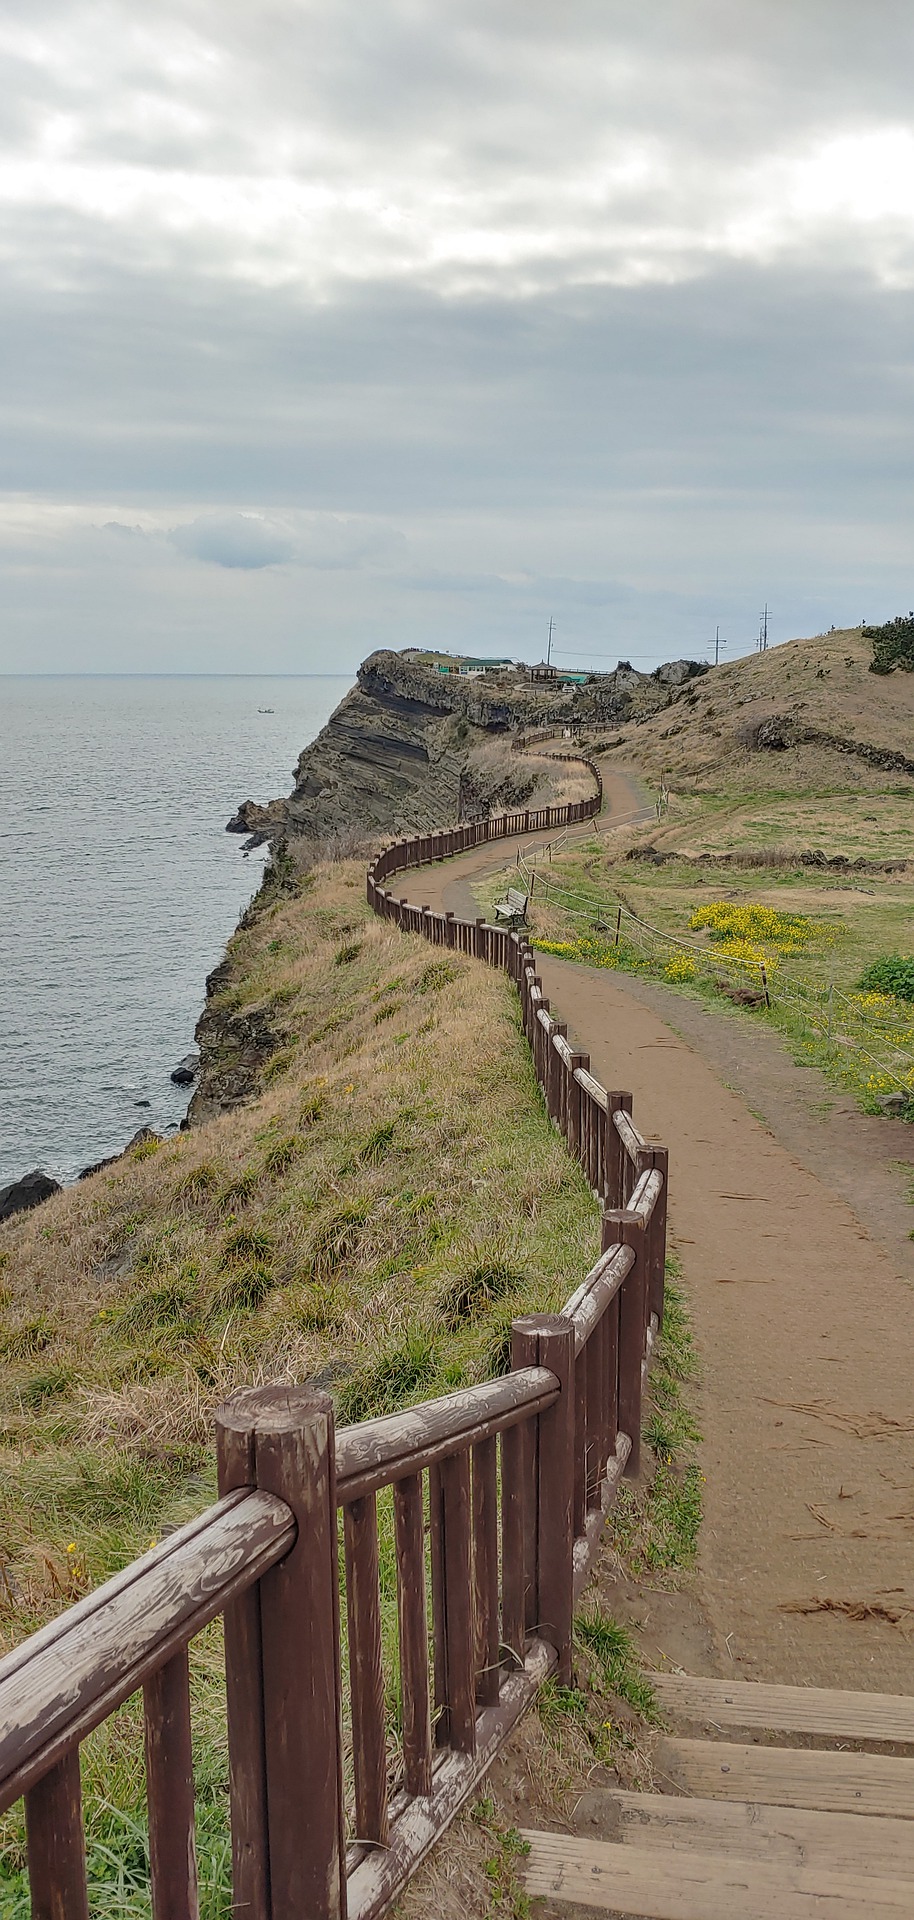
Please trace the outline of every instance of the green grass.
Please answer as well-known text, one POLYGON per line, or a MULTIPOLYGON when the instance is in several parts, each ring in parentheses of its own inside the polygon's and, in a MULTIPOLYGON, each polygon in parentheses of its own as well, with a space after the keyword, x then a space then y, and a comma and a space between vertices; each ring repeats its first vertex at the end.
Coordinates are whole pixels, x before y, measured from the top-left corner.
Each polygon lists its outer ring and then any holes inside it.
MULTIPOLYGON (((211 1409, 233 1389, 259 1380, 330 1380, 340 1422, 384 1412, 489 1376, 517 1314, 558 1309, 594 1261, 599 1245, 598 1208, 545 1114, 509 983, 459 956, 431 960, 427 945, 375 920, 361 903, 362 867, 334 866, 305 893, 274 888, 232 941, 225 1001, 231 1018, 282 1005, 281 1075, 266 1061, 250 1104, 164 1144, 154 1156, 126 1159, 56 1198, 45 1210, 0 1227, 3 1475, 0 1485, 0 1633, 9 1646, 204 1507, 215 1495, 211 1409), (375 1026, 374 1011, 396 999, 399 1019, 375 1026)), ((86 1745, 84 1783, 94 1911, 148 1914, 140 1724, 136 1706, 122 1710, 86 1745)), ((199 1637, 192 1650, 201 1876, 207 1920, 227 1914, 227 1766, 218 1627, 199 1637)), ((391 1738, 396 1738, 396 1585, 391 1501, 379 1501, 383 1623, 391 1738)), ((15 1915, 25 1901, 21 1807, 0 1821, 0 1911, 15 1915)))
POLYGON ((877 1112, 880 1095, 900 1089, 914 1091, 914 1021, 907 998, 895 993, 890 981, 905 985, 912 963, 903 954, 914 914, 914 890, 909 883, 867 880, 865 892, 857 882, 830 875, 826 885, 803 869, 703 874, 693 866, 655 867, 637 860, 611 864, 597 845, 557 857, 547 877, 555 892, 535 899, 532 938, 543 950, 586 964, 639 974, 730 1009, 729 989, 762 989, 758 961, 766 964, 770 1004, 739 1009, 738 1017, 764 1021, 785 1037, 799 1062, 817 1066, 833 1084, 852 1092, 866 1111, 877 1112), (623 915, 621 938, 615 938, 619 902, 657 931, 656 937, 623 915), (726 922, 732 937, 719 936, 726 922), (882 988, 869 970, 876 966, 882 988), (710 935, 701 926, 711 917, 710 935))
POLYGON ((664 1322, 651 1368, 642 1426, 642 1487, 623 1480, 608 1522, 614 1545, 637 1577, 655 1573, 674 1579, 695 1563, 701 1519, 702 1475, 694 1452, 700 1435, 689 1406, 686 1388, 696 1371, 696 1358, 686 1302, 680 1283, 681 1268, 674 1255, 667 1260, 664 1322))

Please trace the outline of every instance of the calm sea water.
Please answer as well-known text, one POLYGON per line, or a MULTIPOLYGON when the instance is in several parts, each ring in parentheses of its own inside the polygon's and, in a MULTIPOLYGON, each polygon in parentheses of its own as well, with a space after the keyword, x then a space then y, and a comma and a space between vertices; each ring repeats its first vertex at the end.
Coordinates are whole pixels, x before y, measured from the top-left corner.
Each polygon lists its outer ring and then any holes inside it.
POLYGON ((0 1184, 38 1165, 65 1182, 86 1164, 120 1150, 138 1126, 175 1127, 187 1108, 188 1090, 171 1085, 170 1070, 191 1047, 206 980, 261 876, 264 853, 242 857, 240 838, 225 834, 225 821, 246 796, 262 802, 288 791, 297 754, 317 733, 351 682, 339 677, 243 677, 0 678, 0 1184))

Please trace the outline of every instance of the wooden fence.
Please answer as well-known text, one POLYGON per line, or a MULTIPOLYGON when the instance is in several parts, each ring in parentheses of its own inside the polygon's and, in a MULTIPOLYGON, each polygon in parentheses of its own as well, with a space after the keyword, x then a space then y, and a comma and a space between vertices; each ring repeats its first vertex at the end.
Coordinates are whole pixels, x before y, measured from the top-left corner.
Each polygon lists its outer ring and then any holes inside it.
POLYGON ((476 1783, 547 1675, 570 1681, 573 1610, 621 1476, 638 1468, 642 1388, 653 1338, 663 1316, 667 1154, 637 1133, 628 1093, 605 1092, 548 1008, 524 936, 397 901, 379 882, 394 872, 475 844, 588 817, 589 802, 459 828, 387 849, 368 872, 368 897, 376 912, 436 942, 504 967, 520 992, 525 1028, 549 1111, 603 1205, 602 1253, 560 1313, 514 1320, 510 1370, 501 1378, 335 1432, 331 1399, 305 1386, 243 1390, 216 1415, 220 1501, 0 1661, 0 1811, 24 1794, 34 1920, 89 1920, 78 1748, 88 1733, 142 1687, 154 1920, 197 1920, 188 1642, 217 1615, 224 1615, 233 1862, 233 1911, 249 1920, 371 1920, 384 1911, 476 1783), (391 1743, 388 1706, 394 1677, 384 1668, 378 1498, 392 1501, 396 1557, 398 1742, 391 1743))

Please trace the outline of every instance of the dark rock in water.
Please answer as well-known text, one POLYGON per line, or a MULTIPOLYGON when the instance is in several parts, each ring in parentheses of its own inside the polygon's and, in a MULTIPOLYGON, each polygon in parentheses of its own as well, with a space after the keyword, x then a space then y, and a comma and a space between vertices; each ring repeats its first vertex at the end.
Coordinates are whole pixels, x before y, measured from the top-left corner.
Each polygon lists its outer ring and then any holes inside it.
POLYGON ((135 1107, 140 1108, 148 1108, 152 1105, 148 1099, 142 1098, 134 1102, 135 1107))
POLYGON ((199 1066, 199 1055, 195 1053, 189 1053, 180 1060, 170 1077, 173 1083, 183 1086, 193 1084, 197 1077, 199 1066))
POLYGON ((0 1220, 7 1219, 18 1213, 35 1207, 62 1189, 60 1183, 36 1168, 21 1178, 0 1188, 0 1220))

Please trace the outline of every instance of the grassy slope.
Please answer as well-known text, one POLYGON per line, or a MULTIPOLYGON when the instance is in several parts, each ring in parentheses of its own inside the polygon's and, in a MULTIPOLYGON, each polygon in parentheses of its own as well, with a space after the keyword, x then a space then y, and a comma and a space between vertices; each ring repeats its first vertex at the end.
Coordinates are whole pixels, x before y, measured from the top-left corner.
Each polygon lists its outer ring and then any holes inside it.
MULTIPOLYGON (((279 897, 233 939, 227 996, 237 1005, 265 1007, 287 1035, 253 1103, 150 1152, 144 1148, 0 1230, 3 1366, 0 1409, 5 1454, 0 1503, 0 1602, 7 1646, 205 1504, 214 1492, 211 1410, 236 1385, 263 1380, 329 1379, 343 1420, 438 1393, 504 1365, 506 1330, 513 1313, 559 1306, 594 1258, 599 1242, 596 1205, 545 1115, 507 981, 459 956, 442 956, 374 920, 363 904, 361 863, 316 869, 298 895, 279 897)), ((142 1880, 142 1768, 137 1705, 131 1705, 92 1740, 86 1758, 91 1850, 98 1879, 111 1883, 97 1910, 132 1911, 104 1849, 142 1880)), ((207 1911, 219 1911, 225 1877, 225 1774, 218 1633, 210 1632, 195 1648, 201 1843, 207 1911)), ((25 1912, 20 1815, 6 1820, 4 1915, 25 1912)))
MULTIPOLYGON (((914 917, 914 780, 817 744, 765 752, 746 747, 742 729, 769 713, 785 713, 833 734, 912 755, 914 748, 914 675, 872 676, 867 670, 869 646, 853 631, 801 641, 722 667, 687 690, 670 711, 643 725, 624 729, 611 759, 631 763, 658 784, 662 772, 673 794, 662 821, 576 845, 552 865, 551 878, 580 898, 581 914, 540 907, 534 921, 542 937, 572 938, 620 896, 640 917, 677 936, 711 943, 688 927, 693 910, 720 897, 737 905, 756 903, 811 917, 816 932, 797 955, 774 955, 775 977, 853 992, 863 968, 882 952, 911 952, 914 917), (898 873, 817 871, 795 857, 804 849, 866 861, 907 860, 907 870, 898 873), (718 870, 692 863, 703 854, 733 853, 735 864, 718 870), (637 855, 649 846, 676 857, 662 867, 637 855), (762 852, 771 865, 740 867, 738 855, 762 852)), ((866 1033, 851 1019, 858 1046, 810 1045, 793 1015, 774 1014, 803 1051, 869 1103, 895 1085, 865 1060, 866 1033)), ((871 1005, 858 1011, 873 1030, 879 1059, 913 1043, 911 1008, 871 1005)), ((685 990, 715 992, 711 978, 678 984, 685 990)), ((654 969, 663 974, 665 954, 654 969)))

